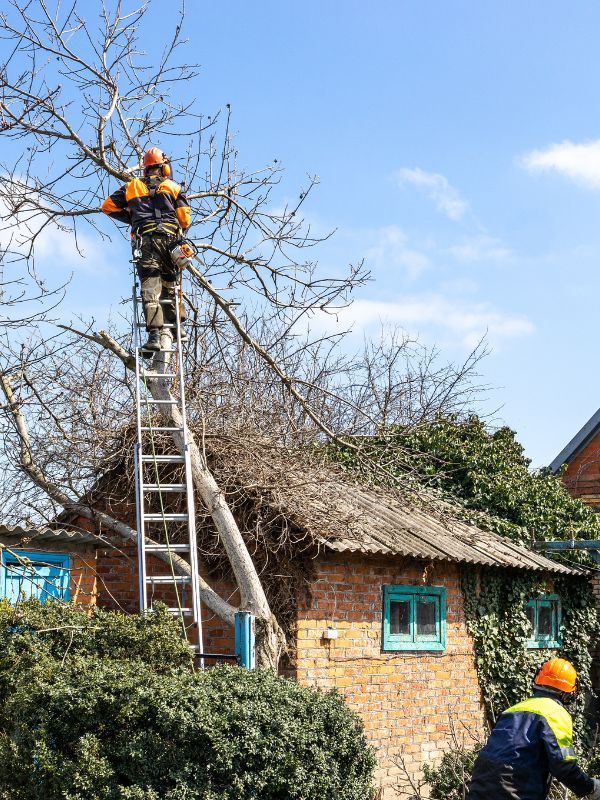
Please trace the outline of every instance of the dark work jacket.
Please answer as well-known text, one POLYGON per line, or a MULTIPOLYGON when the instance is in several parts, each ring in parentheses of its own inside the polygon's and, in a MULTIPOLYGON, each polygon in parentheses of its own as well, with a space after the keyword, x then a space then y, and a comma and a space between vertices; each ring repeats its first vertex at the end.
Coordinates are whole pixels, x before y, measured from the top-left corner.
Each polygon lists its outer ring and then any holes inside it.
POLYGON ((133 234, 149 231, 162 224, 173 231, 180 229, 185 230, 190 226, 190 208, 180 185, 169 179, 164 179, 157 182, 155 187, 149 179, 135 178, 109 196, 102 204, 101 210, 114 219, 130 224, 133 234))
POLYGON ((572 745, 572 717, 553 693, 539 691, 532 697, 508 709, 500 717, 475 763, 467 800, 546 800, 552 775, 577 796, 582 797, 592 792, 594 787, 593 780, 578 766, 572 745))

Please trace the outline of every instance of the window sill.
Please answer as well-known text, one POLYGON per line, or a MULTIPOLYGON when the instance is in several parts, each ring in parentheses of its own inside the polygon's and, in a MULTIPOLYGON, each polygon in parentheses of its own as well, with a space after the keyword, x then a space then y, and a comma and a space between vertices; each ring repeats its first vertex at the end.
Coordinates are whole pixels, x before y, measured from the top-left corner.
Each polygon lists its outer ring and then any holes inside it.
POLYGON ((436 652, 442 652, 446 650, 445 644, 438 642, 419 642, 401 643, 388 642, 385 647, 382 648, 382 653, 399 652, 421 652, 425 651, 436 652))
POLYGON ((542 642, 529 640, 526 645, 526 649, 530 650, 553 649, 560 649, 562 645, 562 641, 552 640, 544 641, 542 642))

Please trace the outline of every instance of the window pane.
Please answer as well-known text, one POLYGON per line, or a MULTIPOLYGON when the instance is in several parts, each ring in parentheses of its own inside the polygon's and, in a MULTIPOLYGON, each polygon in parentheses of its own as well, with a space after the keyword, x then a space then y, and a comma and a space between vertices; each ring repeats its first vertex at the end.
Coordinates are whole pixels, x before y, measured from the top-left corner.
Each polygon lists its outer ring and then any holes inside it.
POLYGON ((526 613, 528 621, 531 626, 531 635, 533 635, 534 627, 534 609, 533 605, 527 605, 526 609, 526 613))
POLYGON ((540 603, 538 611, 538 634, 542 637, 551 637, 553 634, 553 604, 540 603))
POLYGON ((48 598, 67 599, 68 595, 69 575, 68 570, 57 565, 43 562, 38 563, 34 562, 25 564, 7 556, 5 563, 5 595, 12 604, 30 598, 35 598, 44 603, 48 598))
POLYGON ((410 601, 390 601, 390 634, 395 635, 410 635, 410 601))
POLYGON ((417 601, 416 620, 417 624, 417 637, 435 637, 437 633, 436 624, 436 602, 431 599, 419 598, 417 601))

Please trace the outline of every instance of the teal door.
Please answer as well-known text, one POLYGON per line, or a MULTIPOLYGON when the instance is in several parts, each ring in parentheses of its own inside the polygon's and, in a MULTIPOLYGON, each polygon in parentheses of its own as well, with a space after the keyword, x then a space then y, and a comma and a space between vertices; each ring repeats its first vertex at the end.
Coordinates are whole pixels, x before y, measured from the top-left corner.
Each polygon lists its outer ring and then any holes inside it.
POLYGON ((65 554, 22 551, 17 551, 10 553, 3 551, 2 558, 2 595, 12 603, 31 598, 35 598, 43 603, 50 598, 69 600, 69 556, 65 554))

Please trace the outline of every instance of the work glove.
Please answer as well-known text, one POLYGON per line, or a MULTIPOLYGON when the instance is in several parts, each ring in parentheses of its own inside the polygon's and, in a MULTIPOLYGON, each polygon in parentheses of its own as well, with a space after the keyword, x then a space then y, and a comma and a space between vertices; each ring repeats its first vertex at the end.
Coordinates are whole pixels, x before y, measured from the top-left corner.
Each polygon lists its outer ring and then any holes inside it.
POLYGON ((586 795, 587 800, 600 800, 600 779, 593 779, 594 786, 593 790, 590 794, 586 795))

